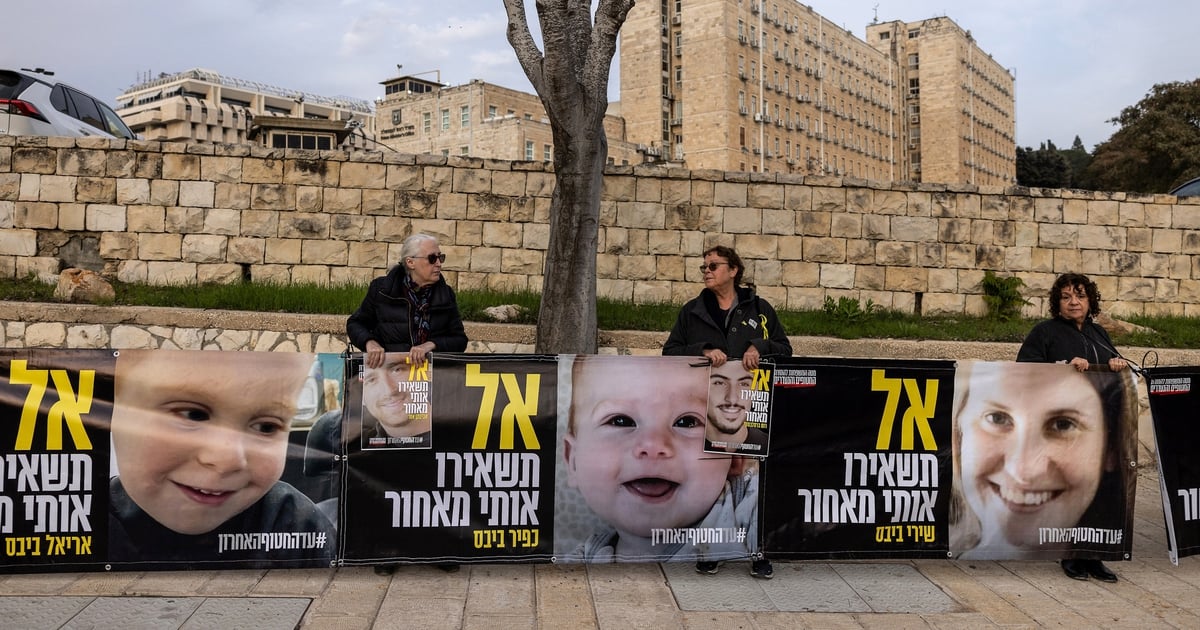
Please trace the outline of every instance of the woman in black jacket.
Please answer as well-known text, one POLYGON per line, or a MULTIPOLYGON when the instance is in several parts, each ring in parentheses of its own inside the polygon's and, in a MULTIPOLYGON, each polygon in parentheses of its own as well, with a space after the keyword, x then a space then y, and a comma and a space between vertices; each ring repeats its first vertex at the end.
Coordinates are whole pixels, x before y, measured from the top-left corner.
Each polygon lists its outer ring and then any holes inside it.
MULTIPOLYGON (((1100 313, 1100 296, 1096 283, 1083 274, 1065 273, 1058 277, 1049 292, 1049 307, 1051 318, 1034 326, 1018 350, 1017 362, 1068 363, 1082 373, 1094 365, 1106 366, 1113 371, 1127 369, 1129 363, 1120 356, 1107 332, 1092 319, 1100 313)), ((1117 582, 1117 576, 1098 559, 1065 559, 1060 562, 1064 573, 1074 579, 1086 580, 1090 576, 1105 582, 1117 582)))
POLYGON ((385 352, 408 352, 413 363, 421 363, 431 351, 462 352, 467 348, 467 339, 453 290, 442 277, 441 271, 445 258, 435 237, 425 234, 414 234, 406 239, 402 245, 400 262, 384 276, 374 279, 370 284, 363 302, 347 321, 347 333, 352 344, 366 353, 365 360, 367 368, 382 366, 385 352))
MULTIPOLYGON (((742 286, 744 263, 734 249, 726 246, 714 246, 704 252, 701 269, 705 286, 701 293, 683 306, 662 351, 662 355, 695 355, 708 357, 713 368, 719 368, 729 360, 739 361, 746 371, 757 369, 761 358, 775 356, 792 356, 792 347, 774 310, 767 301, 757 296, 752 286, 742 286)), ((773 567, 768 559, 762 557, 752 562, 750 575, 763 579, 773 578, 773 567)), ((702 560, 696 563, 696 571, 703 574, 716 574, 719 562, 702 560)))

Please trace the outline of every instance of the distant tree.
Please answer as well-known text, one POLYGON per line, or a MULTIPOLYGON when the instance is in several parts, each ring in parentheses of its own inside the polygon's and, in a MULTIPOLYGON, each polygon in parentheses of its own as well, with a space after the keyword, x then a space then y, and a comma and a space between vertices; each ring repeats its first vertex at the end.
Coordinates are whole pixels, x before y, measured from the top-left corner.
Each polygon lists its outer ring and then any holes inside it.
POLYGON ((1077 134, 1070 149, 1060 149, 1059 153, 1065 158, 1069 166, 1069 186, 1073 188, 1090 188, 1085 173, 1092 160, 1092 155, 1087 151, 1077 134))
POLYGON ((1135 105, 1123 109, 1119 116, 1108 121, 1120 127, 1110 139, 1096 146, 1086 175, 1097 189, 1153 193, 1162 193, 1191 177, 1200 175, 1200 78, 1186 82, 1174 82, 1154 85, 1149 93, 1135 105))
POLYGON ((550 207, 550 229, 536 339, 537 353, 595 353, 597 349, 596 274, 600 196, 607 155, 607 143, 603 123, 608 104, 607 97, 610 68, 615 53, 617 36, 635 0, 597 0, 593 21, 592 0, 535 0, 544 53, 532 36, 522 0, 503 0, 508 19, 507 36, 522 68, 542 102, 549 118, 555 150, 553 156, 556 184, 550 207))
POLYGON ((1070 165, 1060 152, 1051 141, 1047 141, 1036 150, 1026 147, 1018 147, 1016 151, 1016 175, 1018 185, 1031 187, 1064 188, 1070 186, 1070 165))

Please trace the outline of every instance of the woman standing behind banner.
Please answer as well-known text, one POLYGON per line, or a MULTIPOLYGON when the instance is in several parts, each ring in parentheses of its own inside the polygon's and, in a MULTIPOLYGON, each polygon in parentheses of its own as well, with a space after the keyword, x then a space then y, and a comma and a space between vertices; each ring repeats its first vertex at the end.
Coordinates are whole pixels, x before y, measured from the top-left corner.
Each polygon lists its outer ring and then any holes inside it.
MULTIPOLYGON (((662 351, 662 355, 694 355, 708 357, 713 367, 720 367, 728 360, 739 360, 746 370, 757 369, 760 358, 775 356, 791 356, 792 348, 774 310, 767 301, 757 296, 752 285, 742 286, 744 264, 734 249, 726 246, 714 246, 704 252, 701 267, 705 287, 698 295, 683 306, 662 351)), ((763 579, 773 578, 771 562, 764 557, 752 562, 751 575, 763 579)), ((697 561, 696 572, 712 575, 718 572, 718 561, 697 561)))
MULTIPOLYGON (((442 266, 446 258, 435 237, 419 233, 407 237, 401 247, 400 262, 385 275, 371 281, 361 306, 347 319, 347 333, 352 344, 365 352, 365 365, 369 370, 383 366, 386 352, 407 352, 412 365, 421 363, 435 350, 445 352, 463 352, 467 346, 467 339, 454 292, 442 276, 442 266)), ((396 565, 376 565, 375 572, 384 575, 394 573, 396 565)), ((452 564, 440 564, 442 570, 455 571, 459 566, 452 564)))
POLYGON ((382 367, 385 352, 407 352, 413 364, 421 363, 433 350, 445 352, 463 352, 467 346, 467 339, 453 290, 442 277, 442 265, 445 261, 445 254, 441 252, 436 238, 426 234, 414 234, 403 241, 399 263, 384 276, 374 279, 370 284, 363 302, 347 321, 347 333, 352 344, 365 352, 366 368, 382 367))
MULTIPOLYGON (((1115 348, 1107 332, 1092 319, 1100 313, 1100 294, 1096 284, 1083 274, 1065 273, 1058 277, 1049 292, 1049 307, 1051 318, 1035 326, 1021 345, 1016 361, 1021 362, 1047 362, 1068 363, 1081 372, 1087 371, 1090 365, 1106 365, 1113 371, 1125 370, 1129 364, 1115 348)), ((1089 575, 1104 582, 1117 582, 1117 576, 1098 559, 1065 559, 1061 561, 1063 572, 1072 579, 1086 580, 1089 575)))

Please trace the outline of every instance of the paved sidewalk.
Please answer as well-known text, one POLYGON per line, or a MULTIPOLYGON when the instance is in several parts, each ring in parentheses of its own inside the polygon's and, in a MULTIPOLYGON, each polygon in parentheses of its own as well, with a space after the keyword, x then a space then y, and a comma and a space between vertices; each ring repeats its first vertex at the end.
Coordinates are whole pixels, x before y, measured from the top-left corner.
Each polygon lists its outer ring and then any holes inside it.
POLYGON ((485 630, 587 628, 616 630, 854 628, 1200 628, 1200 557, 1185 558, 1177 568, 1167 560, 1157 473, 1148 467, 1139 476, 1133 561, 1109 564, 1122 578, 1117 584, 1070 581, 1053 562, 940 561, 776 562, 776 579, 767 582, 748 577, 748 563, 725 563, 717 576, 698 576, 689 565, 473 565, 451 574, 430 566, 404 566, 393 576, 378 576, 368 567, 308 570, 50 574, 0 576, 0 626, 7 628, 178 628, 481 629, 485 630))

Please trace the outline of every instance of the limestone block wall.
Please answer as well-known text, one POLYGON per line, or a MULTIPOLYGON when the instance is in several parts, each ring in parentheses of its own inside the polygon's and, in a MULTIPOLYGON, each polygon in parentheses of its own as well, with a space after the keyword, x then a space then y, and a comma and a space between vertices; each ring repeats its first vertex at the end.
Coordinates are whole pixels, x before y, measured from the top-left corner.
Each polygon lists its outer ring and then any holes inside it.
MULTIPOLYGON (((415 231, 437 235, 447 256, 446 276, 459 289, 493 288, 540 291, 555 174, 547 164, 379 152, 273 150, 251 146, 0 136, 0 276, 55 275, 66 265, 97 269, 121 280, 163 283, 266 281, 364 284, 396 261, 401 240, 415 231)), ((1070 270, 1087 273, 1099 282, 1106 309, 1115 314, 1200 314, 1200 202, 1159 195, 919 184, 892 184, 828 177, 616 166, 607 169, 601 208, 598 286, 601 295, 644 302, 686 300, 701 289, 700 257, 706 246, 734 245, 747 263, 747 275, 774 304, 796 309, 819 308, 826 297, 850 297, 902 310, 929 313, 983 312, 980 281, 987 270, 1024 279, 1032 316, 1046 312, 1043 296, 1056 274, 1070 270)))

